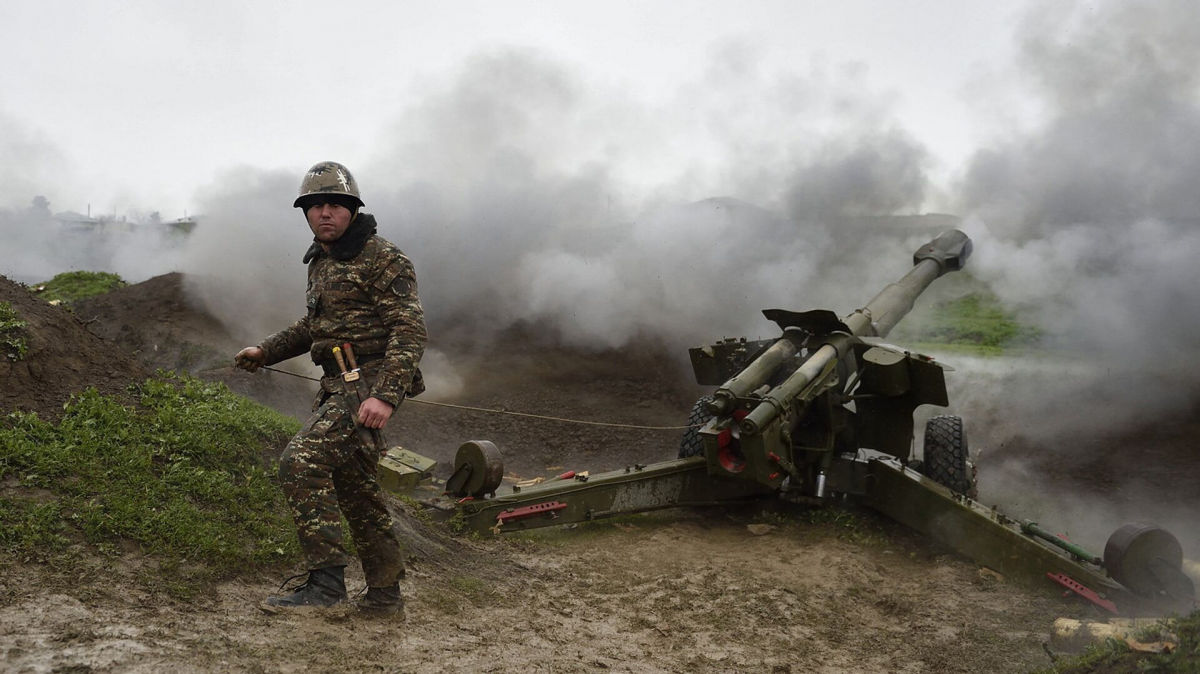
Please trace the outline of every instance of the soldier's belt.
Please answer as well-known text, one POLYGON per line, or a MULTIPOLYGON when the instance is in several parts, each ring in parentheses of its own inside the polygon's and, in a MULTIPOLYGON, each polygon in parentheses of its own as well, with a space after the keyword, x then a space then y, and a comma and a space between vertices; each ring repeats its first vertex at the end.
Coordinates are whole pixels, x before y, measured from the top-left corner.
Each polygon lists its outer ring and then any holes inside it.
MULTIPOLYGON (((388 341, 386 337, 364 339, 353 342, 353 347, 361 362, 365 362, 375 358, 381 358, 387 349, 388 341)), ((318 339, 313 342, 310 349, 310 357, 315 364, 324 367, 327 362, 336 366, 331 349, 336 346, 340 348, 345 340, 340 341, 331 339, 318 339)), ((333 372, 335 376, 341 372, 333 372)))
MULTIPOLYGON (((323 372, 326 377, 335 377, 340 379, 342 371, 333 356, 318 363, 322 368, 323 372)), ((385 354, 381 352, 372 354, 357 354, 359 367, 383 359, 385 354)))

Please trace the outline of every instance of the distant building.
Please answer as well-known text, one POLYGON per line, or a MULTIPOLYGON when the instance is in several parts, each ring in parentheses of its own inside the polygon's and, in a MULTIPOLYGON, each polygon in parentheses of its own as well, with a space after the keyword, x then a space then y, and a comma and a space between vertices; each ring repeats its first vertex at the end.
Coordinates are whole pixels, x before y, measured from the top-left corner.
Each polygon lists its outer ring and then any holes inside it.
POLYGON ((184 217, 162 223, 173 230, 185 234, 191 233, 196 226, 198 218, 195 216, 184 216, 184 217))
POLYGON ((64 229, 78 231, 95 231, 99 229, 102 224, 101 220, 79 213, 70 211, 66 211, 52 215, 53 219, 61 225, 64 229))

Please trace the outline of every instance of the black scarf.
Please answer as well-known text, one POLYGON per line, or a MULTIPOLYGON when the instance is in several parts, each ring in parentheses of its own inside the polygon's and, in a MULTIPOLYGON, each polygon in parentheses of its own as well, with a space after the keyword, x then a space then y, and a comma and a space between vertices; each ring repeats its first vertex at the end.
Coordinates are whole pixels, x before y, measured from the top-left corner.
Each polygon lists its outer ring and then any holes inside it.
MULTIPOLYGON (((377 232, 376 222, 373 215, 360 212, 341 237, 333 242, 328 253, 332 258, 343 261, 352 259, 360 253, 368 239, 377 232)), ((302 259, 305 264, 325 253, 323 247, 315 240, 302 259)))

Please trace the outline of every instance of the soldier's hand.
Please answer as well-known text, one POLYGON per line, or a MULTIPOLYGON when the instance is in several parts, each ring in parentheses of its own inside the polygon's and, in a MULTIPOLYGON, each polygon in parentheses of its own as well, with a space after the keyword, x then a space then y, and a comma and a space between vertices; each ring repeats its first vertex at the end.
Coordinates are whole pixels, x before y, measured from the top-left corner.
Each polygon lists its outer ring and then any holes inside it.
POLYGON ((370 397, 363 401, 358 410, 358 417, 360 421, 365 427, 375 429, 382 429, 385 425, 394 411, 394 407, 390 404, 380 399, 374 397, 370 397))
POLYGON ((235 365, 240 368, 254 373, 259 367, 265 365, 265 353, 262 348, 255 346, 244 348, 235 355, 235 365))

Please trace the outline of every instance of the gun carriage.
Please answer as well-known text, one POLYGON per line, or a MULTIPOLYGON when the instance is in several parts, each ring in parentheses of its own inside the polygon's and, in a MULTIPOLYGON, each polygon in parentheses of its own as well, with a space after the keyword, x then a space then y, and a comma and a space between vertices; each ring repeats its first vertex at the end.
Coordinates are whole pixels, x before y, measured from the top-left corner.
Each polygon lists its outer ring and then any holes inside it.
POLYGON ((933 281, 964 266, 973 248, 966 234, 951 229, 915 250, 913 269, 844 319, 827 309, 801 312, 773 309, 762 312, 782 330, 778 338, 764 340, 728 339, 689 351, 698 384, 717 387, 695 405, 677 459, 644 464, 595 475, 565 473, 548 482, 498 495, 503 471, 499 449, 484 439, 462 444, 445 489, 459 499, 452 511, 469 530, 502 533, 672 507, 721 505, 771 497, 817 507, 855 501, 919 531, 1008 576, 1029 579, 1047 577, 1109 609, 1135 613, 1156 610, 1188 611, 1196 604, 1193 583, 1182 572, 1182 549, 1176 538, 1156 525, 1141 523, 1122 526, 1109 539, 1102 558, 1050 534, 1032 522, 1020 522, 974 501, 974 475, 961 417, 933 416, 926 425, 922 460, 910 456, 914 432, 913 411, 920 405, 948 406, 944 366, 932 358, 882 341, 933 281))

